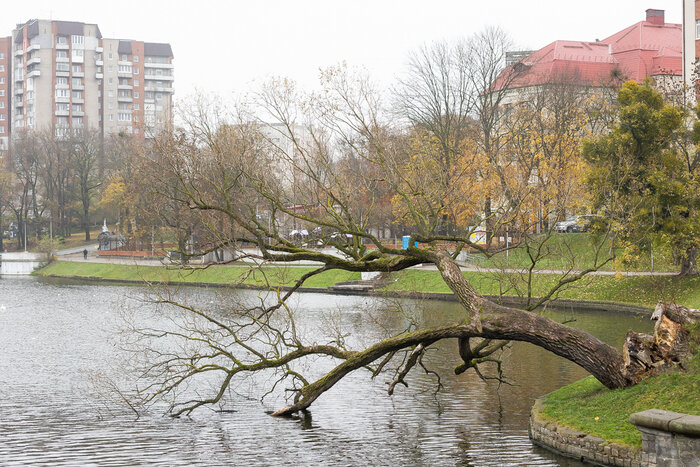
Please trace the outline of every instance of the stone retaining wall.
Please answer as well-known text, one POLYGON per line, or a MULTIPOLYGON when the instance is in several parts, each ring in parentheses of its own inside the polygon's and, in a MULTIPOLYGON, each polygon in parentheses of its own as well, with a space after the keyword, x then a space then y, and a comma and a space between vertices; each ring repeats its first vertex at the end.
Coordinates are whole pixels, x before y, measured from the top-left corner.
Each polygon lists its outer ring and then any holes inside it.
POLYGON ((562 455, 593 464, 626 467, 639 467, 650 464, 642 463, 642 451, 608 442, 596 437, 557 424, 544 418, 542 412, 544 403, 542 398, 538 398, 532 408, 529 427, 530 437, 534 443, 562 455))

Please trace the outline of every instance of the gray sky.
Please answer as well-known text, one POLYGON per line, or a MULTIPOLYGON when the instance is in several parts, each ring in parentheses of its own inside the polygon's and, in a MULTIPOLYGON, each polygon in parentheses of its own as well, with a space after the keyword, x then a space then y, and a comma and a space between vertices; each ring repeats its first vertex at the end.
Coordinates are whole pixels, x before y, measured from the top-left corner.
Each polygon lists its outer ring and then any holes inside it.
POLYGON ((396 74, 401 72, 408 52, 425 43, 443 39, 451 40, 465 37, 488 26, 498 25, 510 34, 521 49, 539 48, 557 39, 582 40, 602 39, 627 26, 644 19, 646 8, 665 9, 667 22, 681 23, 682 0, 654 0, 646 3, 635 0, 590 0, 586 2, 563 0, 435 0, 429 1, 303 0, 188 0, 122 0, 109 2, 66 0, 59 2, 47 0, 27 0, 23 2, 3 1, 0 19, 0 34, 9 35, 16 24, 34 18, 81 21, 98 24, 104 37, 122 38, 171 43, 175 57, 175 97, 184 97, 197 89, 226 96, 254 89, 258 83, 273 75, 290 77, 306 87, 313 87, 317 81, 319 69, 346 61, 348 65, 364 67, 382 84, 388 84, 396 74))

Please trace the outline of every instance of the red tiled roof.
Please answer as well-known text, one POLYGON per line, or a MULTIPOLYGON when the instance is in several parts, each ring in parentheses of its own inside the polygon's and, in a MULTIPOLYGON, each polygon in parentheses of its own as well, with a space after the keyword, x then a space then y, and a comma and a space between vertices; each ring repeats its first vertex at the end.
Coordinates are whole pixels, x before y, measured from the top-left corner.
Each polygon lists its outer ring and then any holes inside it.
POLYGON ((656 24, 646 21, 641 21, 599 42, 570 41, 558 40, 531 54, 519 62, 509 67, 501 73, 494 84, 495 89, 526 87, 564 80, 585 86, 602 86, 609 82, 615 69, 619 70, 625 78, 641 81, 648 76, 660 74, 682 75, 681 49, 682 45, 682 29, 680 24, 656 24))

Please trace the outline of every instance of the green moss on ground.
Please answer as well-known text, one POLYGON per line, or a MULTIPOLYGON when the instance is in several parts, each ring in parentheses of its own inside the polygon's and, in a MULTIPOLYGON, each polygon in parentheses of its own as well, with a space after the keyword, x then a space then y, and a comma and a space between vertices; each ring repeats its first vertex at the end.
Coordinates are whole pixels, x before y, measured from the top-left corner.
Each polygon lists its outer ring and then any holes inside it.
POLYGON ((638 429, 628 421, 631 414, 652 408, 700 416, 700 356, 696 355, 688 365, 688 372, 673 372, 649 378, 630 388, 613 390, 609 390, 591 376, 564 387, 546 396, 543 414, 546 418, 579 431, 587 433, 608 441, 638 448, 641 448, 641 435, 638 429))

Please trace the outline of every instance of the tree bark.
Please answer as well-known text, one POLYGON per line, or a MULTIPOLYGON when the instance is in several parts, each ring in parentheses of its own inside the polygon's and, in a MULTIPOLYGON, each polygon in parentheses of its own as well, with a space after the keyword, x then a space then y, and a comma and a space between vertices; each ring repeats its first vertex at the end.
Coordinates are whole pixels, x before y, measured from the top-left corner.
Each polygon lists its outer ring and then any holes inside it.
POLYGON ((698 252, 697 247, 690 247, 686 249, 686 250, 683 258, 681 262, 681 267, 680 276, 689 276, 698 275, 697 260, 697 256, 698 252))

